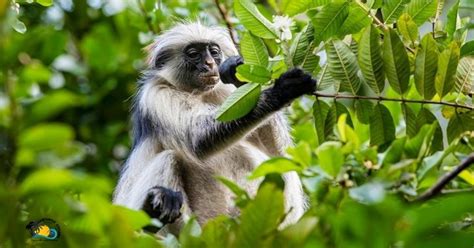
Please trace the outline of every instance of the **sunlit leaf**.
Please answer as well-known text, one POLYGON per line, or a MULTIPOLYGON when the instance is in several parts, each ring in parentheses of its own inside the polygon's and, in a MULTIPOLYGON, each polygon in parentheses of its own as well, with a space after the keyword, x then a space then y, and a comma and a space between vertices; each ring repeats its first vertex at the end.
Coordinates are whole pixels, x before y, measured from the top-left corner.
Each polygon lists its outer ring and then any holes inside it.
POLYGON ((53 4, 53 0, 36 0, 36 2, 42 5, 48 7, 46 6, 51 6, 53 4))
POLYGON ((340 35, 353 34, 358 32, 370 24, 372 20, 371 20, 367 14, 367 11, 364 9, 358 4, 354 2, 351 2, 349 6, 349 14, 340 28, 340 35))
POLYGON ((458 22, 460 22, 460 20, 458 16, 458 11, 460 2, 461 1, 457 0, 448 12, 446 26, 446 32, 448 36, 449 37, 453 38, 454 33, 458 28, 458 22))
POLYGON ((283 12, 284 13, 290 16, 292 16, 303 12, 307 10, 310 5, 312 5, 313 0, 284 0, 281 5, 282 5, 281 9, 283 12))
POLYGON ((271 80, 272 75, 270 71, 269 71, 264 67, 256 65, 246 64, 242 64, 244 65, 239 65, 236 70, 237 72, 236 76, 240 81, 247 82, 257 83, 262 84, 267 82, 271 80))
POLYGON ((384 19, 385 23, 389 24, 395 22, 399 17, 402 13, 404 9, 406 4, 410 2, 410 0, 386 0, 382 6, 382 12, 384 19))
POLYGON ((268 61, 269 55, 266 47, 262 40, 258 37, 249 32, 245 32, 240 43, 241 47, 241 52, 245 62, 245 64, 262 66, 263 67, 268 67, 268 61))
POLYGON ((216 119, 220 121, 229 121, 237 119, 245 115, 251 111, 257 103, 260 93, 261 89, 261 85, 256 83, 248 83, 243 85, 233 92, 224 102, 220 107, 216 115, 216 119))
POLYGON ((460 56, 460 51, 458 46, 456 42, 452 42, 439 56, 437 74, 436 72, 435 85, 436 91, 441 98, 451 91, 454 86, 455 82, 454 78, 458 64, 460 56))
POLYGON ((397 28, 398 30, 401 34, 405 42, 410 44, 415 47, 415 44, 418 38, 418 28, 416 24, 417 23, 414 23, 412 19, 407 13, 403 13, 400 17, 397 22, 397 28))
POLYGON ((415 23, 419 26, 428 20, 428 19, 436 14, 438 0, 412 0, 407 4, 406 9, 406 11, 412 18, 415 23))
POLYGON ((460 60, 460 61, 457 68, 455 88, 456 92, 458 92, 466 94, 470 94, 474 93, 474 58, 472 57, 465 57, 460 60))
POLYGON ((293 171, 300 172, 303 168, 297 164, 293 161, 289 159, 281 157, 276 157, 278 158, 273 158, 264 162, 255 169, 249 177, 249 179, 255 179, 264 176, 268 174, 275 173, 281 174, 286 172, 293 171))
POLYGON ((235 14, 239 19, 243 25, 255 35, 262 38, 269 39, 274 39, 278 38, 276 35, 271 22, 266 19, 260 12, 257 8, 255 4, 250 0, 235 0, 234 3, 234 10, 235 14))
POLYGON ((311 18, 315 31, 315 37, 319 40, 326 40, 330 38, 339 34, 339 30, 342 25, 347 17, 349 13, 348 2, 331 2, 323 7, 316 15, 311 18))

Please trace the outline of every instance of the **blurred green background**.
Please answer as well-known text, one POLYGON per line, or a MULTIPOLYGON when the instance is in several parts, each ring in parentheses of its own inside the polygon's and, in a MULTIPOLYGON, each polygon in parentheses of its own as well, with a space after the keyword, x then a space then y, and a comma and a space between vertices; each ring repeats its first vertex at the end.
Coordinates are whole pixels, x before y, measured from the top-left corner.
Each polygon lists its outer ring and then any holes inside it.
MULTIPOLYGON (((34 0, 22 1, 0 0, 0 247, 46 246, 53 245, 60 247, 152 247, 158 245, 153 237, 135 231, 150 221, 143 213, 111 205, 111 195, 122 164, 128 154, 131 143, 129 113, 140 70, 144 68, 144 47, 159 33, 181 20, 200 20, 207 24, 224 24, 214 1, 90 0, 34 0), (57 243, 36 243, 31 241, 25 227, 27 222, 46 217, 52 218, 60 224, 63 237, 57 243)), ((330 184, 315 176, 306 182, 313 186, 312 197, 328 194, 327 200, 294 228, 281 233, 276 239, 287 245, 305 241, 298 235, 307 235, 316 224, 315 216, 319 217, 320 230, 307 245, 311 247, 326 247, 317 241, 327 238, 332 246, 349 247, 354 239, 353 247, 380 247, 377 242, 395 242, 392 228, 418 224, 418 228, 400 238, 416 243, 421 240, 416 237, 439 235, 433 242, 442 247, 449 244, 449 237, 458 242, 450 245, 462 244, 463 237, 473 239, 472 232, 459 234, 450 229, 438 227, 447 220, 455 222, 457 230, 472 226, 470 197, 453 199, 435 207, 414 210, 391 198, 376 206, 366 206, 350 202, 346 205, 340 203, 348 193, 339 189, 327 192, 330 184), (328 235, 331 224, 337 225, 339 233, 328 235), (348 211, 337 212, 333 207, 341 205, 348 211), (460 220, 459 215, 469 219, 466 224, 460 220), (457 205, 463 198, 467 204, 457 205), (395 223, 405 213, 407 217, 395 223), (436 243, 443 240, 447 243, 436 243)), ((310 157, 316 146, 309 102, 304 100, 293 105, 290 118, 293 124, 296 141, 306 141, 292 152, 307 149, 310 157)), ((459 15, 474 17, 474 0, 462 0, 459 15)), ((242 29, 232 12, 232 1, 218 1, 230 10, 229 17, 237 30, 242 29)), ((275 1, 260 1, 259 9, 267 16, 272 16, 266 8, 275 1)), ((219 225, 228 220, 220 219, 212 223, 209 228, 228 230, 219 225)), ((361 157, 378 157, 375 149, 367 149, 361 157)), ((402 155, 396 151, 394 162, 403 167, 402 155)), ((368 181, 364 167, 359 166, 361 181, 368 181)), ((177 247, 176 239, 168 238, 163 241, 171 247, 177 247)), ((442 19, 455 1, 446 1, 442 19)), ((430 23, 420 27, 422 35, 430 30, 430 23)), ((194 244, 184 234, 181 243, 194 244)), ((191 223, 184 233, 194 233, 191 223)), ((430 184, 434 182, 438 174, 430 176, 430 184)), ((394 149, 403 149, 403 144, 398 146, 394 141, 394 149)), ((223 240, 216 235, 213 239, 206 236, 207 240, 223 240)), ((332 152, 338 156, 343 154, 338 150, 332 152)), ((412 193, 415 189, 407 187, 407 192, 412 193)), ((468 40, 474 36, 471 28, 468 40)), ((456 182, 454 186, 468 187, 456 182)), ((400 181, 411 181, 400 176, 400 181)), ((459 163, 453 159, 451 166, 459 163)))

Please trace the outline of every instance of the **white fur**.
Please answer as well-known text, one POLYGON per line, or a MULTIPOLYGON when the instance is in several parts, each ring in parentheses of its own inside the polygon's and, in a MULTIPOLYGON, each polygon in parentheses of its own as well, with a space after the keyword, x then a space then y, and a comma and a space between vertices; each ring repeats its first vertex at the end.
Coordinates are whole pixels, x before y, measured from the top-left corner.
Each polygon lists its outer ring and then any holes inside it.
MULTIPOLYGON (((220 82, 209 92, 187 92, 178 89, 173 82, 172 66, 165 66, 156 76, 143 84, 138 95, 137 110, 147 115, 156 123, 160 125, 159 135, 148 137, 134 148, 126 163, 127 168, 122 174, 114 195, 114 203, 137 209, 141 208, 150 187, 163 186, 183 193, 185 202, 183 210, 185 219, 192 213, 196 214, 200 223, 221 214, 235 215, 239 212, 233 204, 232 193, 220 183, 215 180, 214 176, 223 176, 236 182, 252 195, 256 194, 260 180, 248 181, 246 178, 259 164, 273 156, 283 156, 287 146, 291 144, 287 124, 281 113, 271 115, 246 131, 244 135, 238 136, 215 153, 205 157, 198 157, 190 145, 191 140, 202 132, 198 124, 205 118, 215 114, 217 108, 236 87, 220 82)), ((180 24, 157 39, 151 55, 155 56, 160 50, 198 40, 206 40, 217 41, 227 55, 233 55, 237 53, 226 32, 221 29, 203 27, 199 24, 180 24)), ((285 209, 290 212, 285 220, 284 225, 293 223, 301 217, 304 211, 305 203, 301 183, 296 173, 292 172, 284 174, 285 186, 285 209)), ((176 223, 169 226, 169 231, 177 233, 182 225, 183 218, 176 223)))

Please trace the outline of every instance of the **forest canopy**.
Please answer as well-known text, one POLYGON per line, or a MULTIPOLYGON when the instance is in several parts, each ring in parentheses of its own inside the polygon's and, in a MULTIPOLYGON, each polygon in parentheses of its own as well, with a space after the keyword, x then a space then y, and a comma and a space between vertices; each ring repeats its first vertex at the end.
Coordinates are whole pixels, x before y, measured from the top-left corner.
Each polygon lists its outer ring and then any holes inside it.
POLYGON ((468 0, 217 0, 213 1, 97 0, 0 0, 0 221, 0 247, 282 247, 474 247, 474 241, 474 19, 474 1, 468 0), (201 226, 192 217, 179 236, 156 236, 141 229, 145 226, 161 224, 144 213, 111 204, 112 194, 118 175, 131 147, 130 112, 140 73, 146 66, 144 49, 160 33, 183 21, 222 26, 229 34, 246 62, 237 68, 237 78, 246 82, 223 103, 216 118, 224 122, 241 118, 254 108, 262 90, 272 85, 282 73, 293 67, 300 68, 317 79, 317 89, 312 95, 304 96, 286 109, 295 146, 287 148, 287 156, 271 158, 248 175, 248 180, 263 180, 258 192, 254 197, 236 183, 221 177, 215 178, 234 194, 234 200, 241 213, 238 217, 220 216, 201 226), (282 173, 295 170, 301 178, 308 201, 308 210, 298 222, 282 229, 278 228, 284 218, 282 173), (53 220, 60 228, 60 236, 54 241, 37 242, 25 226, 45 218, 53 220))

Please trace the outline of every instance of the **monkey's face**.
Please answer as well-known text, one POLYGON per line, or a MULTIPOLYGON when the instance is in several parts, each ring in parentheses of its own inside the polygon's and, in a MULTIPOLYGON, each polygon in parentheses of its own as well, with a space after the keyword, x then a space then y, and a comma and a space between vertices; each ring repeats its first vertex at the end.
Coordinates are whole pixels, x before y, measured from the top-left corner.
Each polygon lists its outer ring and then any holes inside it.
POLYGON ((220 48, 217 44, 210 42, 209 43, 203 42, 196 42, 188 45, 184 48, 183 57, 184 62, 178 72, 180 84, 191 90, 196 90, 204 91, 212 89, 220 80, 218 66, 220 65, 222 58, 222 53, 220 48))

